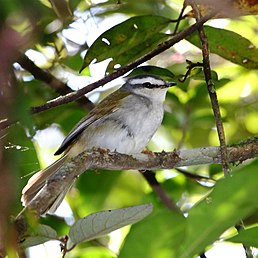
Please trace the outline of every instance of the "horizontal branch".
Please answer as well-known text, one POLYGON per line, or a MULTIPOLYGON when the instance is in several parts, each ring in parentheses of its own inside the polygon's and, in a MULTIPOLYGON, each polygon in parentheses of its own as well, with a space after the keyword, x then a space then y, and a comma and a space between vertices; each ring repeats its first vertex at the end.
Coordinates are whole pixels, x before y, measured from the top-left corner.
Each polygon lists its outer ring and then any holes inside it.
MULTIPOLYGON (((220 147, 205 147, 188 150, 176 150, 172 152, 165 152, 155 153, 151 152, 132 155, 127 155, 100 149, 96 149, 91 152, 86 151, 78 155, 65 164, 51 177, 43 188, 33 200, 29 204, 27 208, 30 210, 35 210, 38 215, 45 213, 60 194, 66 189, 85 171, 89 169, 123 170, 146 170, 169 169, 177 167, 206 164, 221 164, 221 160, 220 147)), ((239 162, 258 156, 258 138, 256 138, 246 142, 233 146, 227 148, 229 160, 230 163, 239 162)))

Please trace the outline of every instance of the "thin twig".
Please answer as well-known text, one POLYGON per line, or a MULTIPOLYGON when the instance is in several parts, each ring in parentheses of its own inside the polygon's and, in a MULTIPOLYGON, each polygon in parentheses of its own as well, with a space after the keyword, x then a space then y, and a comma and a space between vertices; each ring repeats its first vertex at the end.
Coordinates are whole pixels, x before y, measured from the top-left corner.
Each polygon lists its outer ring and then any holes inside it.
POLYGON ((64 258, 68 252, 69 252, 75 248, 76 246, 76 244, 74 244, 69 248, 67 247, 69 238, 66 234, 65 236, 60 239, 60 243, 61 241, 60 245, 62 254, 63 252, 62 258, 64 258))
POLYGON ((6 118, 0 121, 0 131, 8 127, 12 124, 16 122, 15 120, 13 121, 9 120, 11 119, 6 118))
MULTIPOLYGON (((31 60, 24 54, 21 54, 21 55, 17 61, 23 68, 31 73, 35 78, 36 79, 46 83, 48 85, 58 93, 62 95, 69 94, 67 93, 75 92, 65 83, 64 83, 58 79, 49 72, 46 70, 42 69, 39 67, 31 60)), ((94 105, 89 99, 84 96, 84 97, 77 100, 79 104, 79 105, 88 110, 93 109, 94 105)))
POLYGON ((179 168, 175 168, 175 170, 184 175, 188 178, 193 180, 195 181, 199 181, 210 182, 214 183, 217 181, 214 178, 203 176, 196 174, 191 173, 187 171, 183 170, 179 168))
MULTIPOLYGON (((254 258, 253 253, 252 255, 252 250, 250 246, 245 246, 247 245, 242 244, 243 248, 244 248, 245 254, 247 258, 254 258)), ((240 231, 245 229, 245 228, 243 220, 241 220, 235 227, 239 234, 240 231)))
MULTIPOLYGON (((210 98, 215 120, 221 151, 222 163, 223 171, 225 176, 229 175, 230 171, 229 165, 228 162, 228 156, 227 152, 225 135, 221 115, 220 109, 218 101, 215 87, 214 83, 212 79, 210 63, 209 54, 208 43, 207 38, 205 34, 203 26, 198 27, 199 35, 201 41, 202 47, 204 73, 208 91, 210 98)), ((197 21, 202 20, 201 15, 196 4, 193 1, 191 4, 197 21)))
POLYGON ((193 68, 198 67, 203 67, 203 63, 198 62, 196 63, 191 62, 193 61, 187 60, 186 61, 187 65, 186 69, 187 67, 187 71, 183 77, 179 79, 180 82, 184 82, 187 79, 191 72, 193 68))
POLYGON ((184 3, 179 15, 179 17, 178 17, 176 25, 174 31, 172 35, 175 35, 176 34, 181 20, 184 18, 183 15, 184 12, 186 7, 186 4, 184 3))
POLYGON ((166 192, 157 180, 154 172, 150 170, 143 170, 145 171, 140 171, 146 180, 149 184, 160 199, 161 201, 164 205, 166 207, 169 209, 178 211, 179 210, 176 205, 174 201, 170 198, 166 192))

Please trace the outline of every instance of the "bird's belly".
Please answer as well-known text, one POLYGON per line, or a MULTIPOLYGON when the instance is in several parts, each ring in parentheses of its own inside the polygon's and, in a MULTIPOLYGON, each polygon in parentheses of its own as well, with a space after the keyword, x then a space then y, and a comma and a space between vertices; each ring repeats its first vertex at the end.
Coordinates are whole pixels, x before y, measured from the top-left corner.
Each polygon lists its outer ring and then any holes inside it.
POLYGON ((104 136, 100 135, 99 136, 96 141, 92 143, 88 142, 87 147, 89 143, 93 146, 91 147, 97 147, 104 148, 108 149, 112 151, 116 151, 120 153, 128 154, 137 153, 141 151, 144 147, 145 145, 142 144, 137 141, 138 140, 133 137, 129 136, 123 131, 121 131, 115 130, 104 136))
POLYGON ((105 128, 101 127, 97 127, 93 130, 88 130, 86 137, 80 141, 80 145, 83 141, 83 146, 81 146, 81 151, 95 147, 98 148, 104 148, 108 149, 112 151, 116 151, 120 153, 129 154, 141 152, 148 143, 149 139, 147 139, 145 135, 139 136, 138 134, 136 135, 119 124, 115 126, 112 122, 112 126, 107 129, 106 125, 105 128))
POLYGON ((161 124, 163 116, 163 107, 159 108, 156 108, 150 112, 147 112, 140 115, 136 113, 132 114, 128 114, 128 116, 120 116, 116 113, 115 119, 112 115, 104 120, 91 124, 82 134, 81 138, 70 150, 73 155, 76 155, 85 150, 93 149, 93 147, 100 148, 104 148, 121 153, 128 154, 138 153, 142 151, 149 142, 153 135, 161 124))

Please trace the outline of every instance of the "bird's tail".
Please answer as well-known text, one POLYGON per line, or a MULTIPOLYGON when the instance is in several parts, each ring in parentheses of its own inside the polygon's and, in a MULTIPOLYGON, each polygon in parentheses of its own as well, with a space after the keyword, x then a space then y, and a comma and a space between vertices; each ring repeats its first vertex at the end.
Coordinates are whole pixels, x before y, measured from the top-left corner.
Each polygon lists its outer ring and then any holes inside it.
MULTIPOLYGON (((67 155, 65 155, 46 168, 38 172, 31 177, 22 191, 22 195, 21 199, 23 206, 27 206, 38 193, 44 186, 49 178, 63 165, 67 158, 67 155)), ((60 195, 55 201, 52 205, 49 210, 52 212, 54 212, 60 204, 65 196, 70 187, 67 190, 60 194, 60 195)))

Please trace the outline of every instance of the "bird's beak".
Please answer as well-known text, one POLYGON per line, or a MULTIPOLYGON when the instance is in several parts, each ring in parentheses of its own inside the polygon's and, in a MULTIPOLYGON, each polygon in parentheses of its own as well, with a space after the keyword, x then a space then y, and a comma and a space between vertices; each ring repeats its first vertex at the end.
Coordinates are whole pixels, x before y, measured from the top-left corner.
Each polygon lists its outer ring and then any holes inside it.
POLYGON ((175 86, 177 84, 174 82, 167 82, 167 86, 170 87, 175 86))

